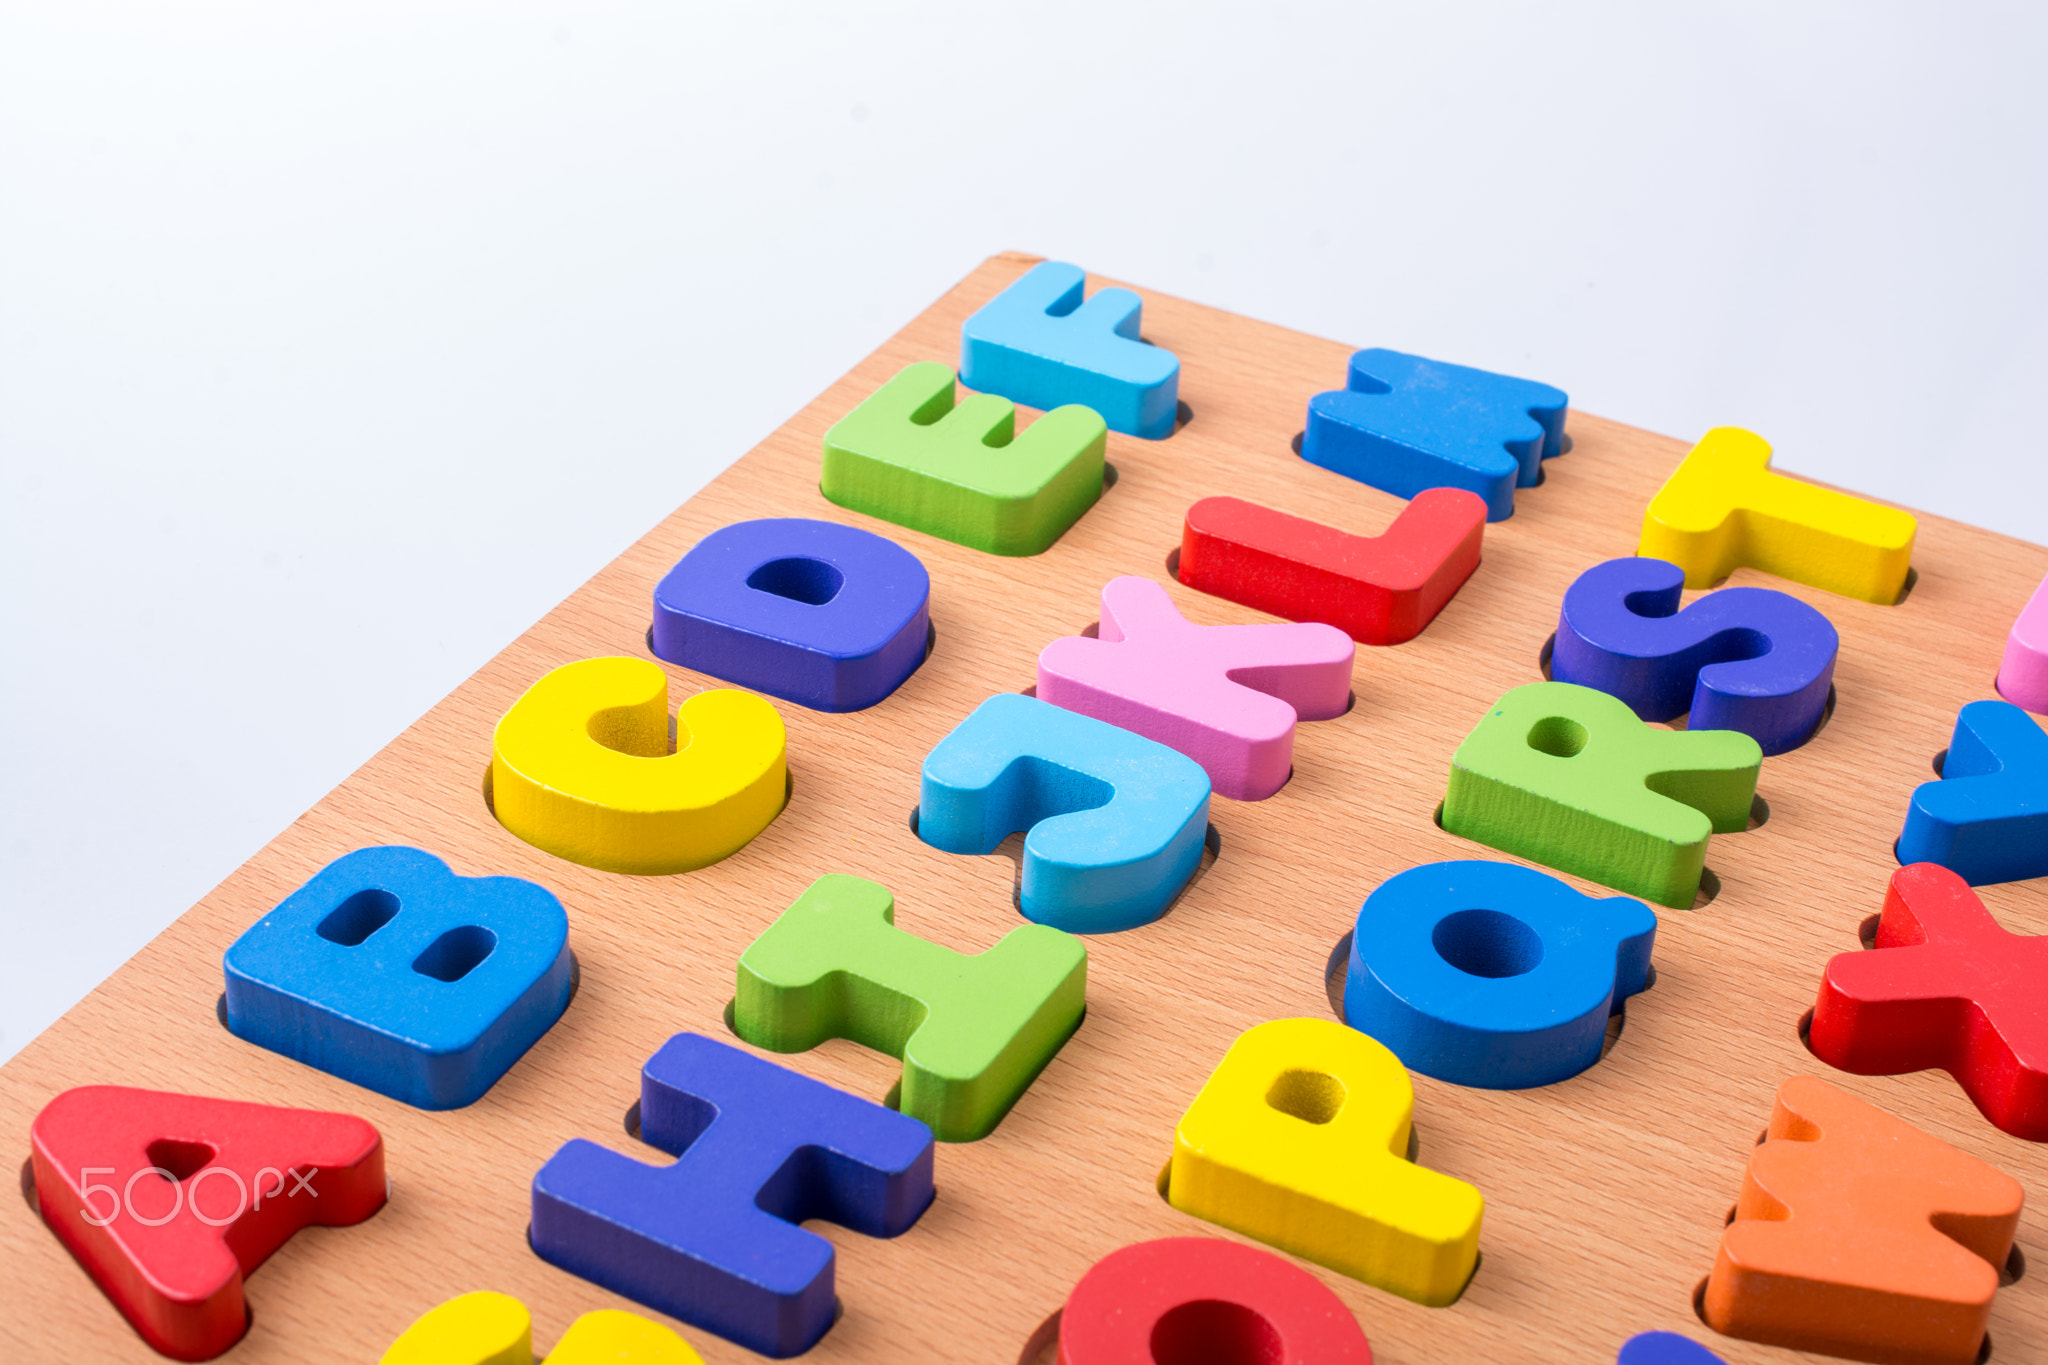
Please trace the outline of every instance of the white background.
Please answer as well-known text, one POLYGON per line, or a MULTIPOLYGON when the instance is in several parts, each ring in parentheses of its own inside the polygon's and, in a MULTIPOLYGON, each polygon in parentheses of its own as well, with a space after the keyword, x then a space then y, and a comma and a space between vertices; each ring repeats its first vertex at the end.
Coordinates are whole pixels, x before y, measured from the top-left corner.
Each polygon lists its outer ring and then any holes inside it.
POLYGON ((0 9, 0 1058, 14 1050, 537 617, 987 255, 1014 247, 1357 345, 1386 345, 1557 383, 1577 407, 1689 438, 1712 424, 1749 425, 1777 445, 1779 466, 2039 541, 2048 539, 2041 375, 2047 372, 2048 11, 2028 6, 1511 4, 1272 6, 789 6, 74 3, 0 9))

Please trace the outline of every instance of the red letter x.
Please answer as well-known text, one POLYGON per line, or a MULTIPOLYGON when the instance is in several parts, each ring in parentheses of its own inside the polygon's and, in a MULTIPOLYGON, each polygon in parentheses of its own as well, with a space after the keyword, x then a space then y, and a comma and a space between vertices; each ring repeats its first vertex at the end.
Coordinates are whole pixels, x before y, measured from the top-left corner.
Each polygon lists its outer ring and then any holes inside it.
POLYGON ((1962 877, 1935 863, 1918 863, 1899 869, 1891 878, 1873 951, 1840 953, 1826 967, 1809 1037, 1815 1054, 1837 1068, 1859 1074, 1895 1074, 1931 1068, 1946 1069, 1997 1128, 2022 1139, 2048 1141, 2048 936, 2015 935, 2000 927, 1962 877))

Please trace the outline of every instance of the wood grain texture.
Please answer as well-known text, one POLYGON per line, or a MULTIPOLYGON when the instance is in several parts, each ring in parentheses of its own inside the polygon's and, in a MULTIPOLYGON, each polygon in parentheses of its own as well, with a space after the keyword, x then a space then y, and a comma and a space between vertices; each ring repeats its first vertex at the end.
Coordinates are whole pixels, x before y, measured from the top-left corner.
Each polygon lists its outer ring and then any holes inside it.
MULTIPOLYGON (((313 808, 0 1071, 0 1127, 22 1159, 33 1114, 66 1086, 113 1082, 357 1113, 384 1132, 394 1192, 386 1211, 359 1228, 303 1231, 249 1280, 254 1326, 230 1361, 373 1360, 420 1312, 467 1290, 498 1289, 529 1304, 543 1345, 587 1309, 632 1306, 535 1258, 524 1241, 530 1177, 565 1139, 582 1135, 648 1157, 621 1129, 642 1061, 679 1029, 722 1036, 739 953, 819 874, 846 871, 889 886, 902 928, 972 952, 1016 926, 1009 859, 941 854, 909 831, 922 755, 986 695, 1029 686, 1040 647, 1091 622, 1108 577, 1164 572, 1192 502, 1227 493, 1368 535, 1381 533, 1404 504, 1291 454, 1309 394, 1341 385, 1350 347, 1147 293, 1146 336, 1179 353, 1192 423, 1163 443, 1109 435, 1118 482, 1055 546, 1035 559, 996 558, 842 511, 816 491, 825 429, 908 361, 956 359, 961 320, 1032 263, 1012 254, 989 261, 525 634, 313 808), (736 857, 695 873, 649 879, 602 873, 549 857, 501 829, 480 796, 494 722, 533 680, 563 662, 645 651, 653 585, 698 538, 731 520, 800 515, 866 526, 907 545, 932 571, 936 653, 898 693, 869 711, 831 716, 784 704, 795 796, 788 810, 736 857), (235 1040, 215 1022, 222 953, 240 932, 331 858, 383 841, 420 845, 469 875, 512 873, 549 885, 568 906, 583 984, 565 1017, 481 1102, 455 1113, 422 1113, 235 1040)), ((1449 1360, 1606 1361, 1631 1332, 1664 1327, 1704 1339, 1736 1365, 1794 1358, 1787 1352, 1711 1337, 1691 1307, 1778 1083, 1794 1073, 1819 1074, 2006 1170, 2047 1198, 2048 1151, 1996 1131, 1942 1073, 1867 1079, 1831 1072, 1797 1038, 1826 962, 1880 906, 1906 804, 1965 701, 1989 696, 2009 625, 2048 567, 2048 550, 1930 516, 1922 519, 1909 600, 1879 607, 1740 572, 1813 602, 1840 629, 1839 706, 1811 744, 1763 764, 1766 825, 1711 841, 1719 897, 1698 911, 1662 911, 1655 987, 1633 1000, 1612 1055, 1577 1079, 1531 1092, 1484 1092, 1416 1078, 1420 1159, 1481 1189, 1488 1200, 1479 1273, 1457 1305, 1430 1310, 1317 1270, 1362 1320, 1383 1365, 1449 1360)), ((1237 1033, 1271 1017, 1328 1016, 1324 963, 1374 885, 1414 863, 1489 854, 1432 823, 1453 749, 1501 692, 1534 679, 1566 585, 1589 564, 1633 552, 1644 505, 1687 445, 1575 412, 1573 446, 1486 536, 1483 563, 1438 619, 1410 644, 1358 651, 1352 712, 1299 730, 1292 782, 1262 803, 1214 802, 1222 854, 1159 923, 1090 941, 1090 1000, 1084 1025, 990 1138, 939 1151, 939 1200, 910 1234, 884 1243, 818 1226, 837 1243, 844 1316, 809 1360, 1012 1362, 1094 1260, 1140 1238, 1220 1233, 1167 1207, 1154 1186, 1179 1116, 1237 1033)), ((10 1291, 0 1297, 0 1340, 10 1361, 155 1359, 22 1201, 10 1198, 0 1224, 10 1291)), ((2048 1222, 2038 1201, 2023 1216, 2018 1240, 2041 1269, 1997 1295, 1994 1360, 2048 1360, 2048 1222)), ((896 1061, 840 1041, 782 1063, 878 1099, 896 1078, 896 1061)), ((2008 929, 2048 932, 2048 884, 1984 887, 1984 899, 2008 929)), ((1271 619, 1176 585, 1172 598, 1202 624, 1271 619)), ((754 1360, 750 1353, 685 1327, 709 1362, 754 1360)), ((668 665, 677 700, 715 682, 668 665)))

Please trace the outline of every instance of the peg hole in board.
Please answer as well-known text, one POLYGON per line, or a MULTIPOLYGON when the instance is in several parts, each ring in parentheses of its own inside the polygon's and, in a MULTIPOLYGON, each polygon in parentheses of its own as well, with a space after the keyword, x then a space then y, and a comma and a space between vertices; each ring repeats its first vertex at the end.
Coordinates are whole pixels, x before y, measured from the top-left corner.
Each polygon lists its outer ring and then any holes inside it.
POLYGON ((413 962, 412 971, 446 983, 457 983, 486 960, 495 949, 497 942, 496 935, 482 926, 468 925, 450 929, 435 939, 413 962))
POLYGON ((148 1144, 144 1153, 151 1164, 151 1168, 174 1183, 185 1183, 215 1160, 218 1150, 208 1143, 161 1138, 148 1144))
MULTIPOLYGON (((1915 588, 1919 579, 1917 569, 1909 565, 1899 593, 1895 599, 1893 605, 1900 605, 1904 604, 1915 588)), ((1988 1342, 1985 1353, 1988 1357, 1988 1342)))
POLYGON ((1753 794, 1751 806, 1745 831, 1753 831, 1767 823, 1770 817, 1770 806, 1760 794, 1753 794))
POLYGON ((1731 1226, 1736 1219, 1738 1210, 1737 1204, 1731 1204, 1728 1208, 1724 1220, 1724 1227, 1731 1226))
POLYGON ((1175 430, 1176 434, 1181 429, 1192 423, 1195 418, 1195 413, 1191 406, 1185 401, 1177 401, 1175 419, 1176 423, 1175 430))
POLYGON ((1721 881, 1711 868, 1703 868, 1693 904, 1691 908, 1695 910, 1702 909, 1716 899, 1721 890, 1721 881))
POLYGON ((1058 1365, 1058 1339, 1063 1310, 1056 1309, 1033 1332, 1027 1339, 1018 1359, 1018 1365, 1058 1365))
POLYGON ((1814 727, 1801 742, 1802 744, 1810 742, 1826 728, 1834 715, 1837 703, 1837 686, 1831 682, 1821 715, 1814 727))
POLYGON ((1529 747, 1547 755, 1564 759, 1575 757, 1583 751, 1590 738, 1589 733, 1584 726, 1567 716, 1552 715, 1542 717, 1533 724, 1527 734, 1526 741, 1529 747))
POLYGON ((1182 546, 1176 545, 1168 554, 1165 560, 1165 567, 1170 579, 1177 583, 1183 583, 1179 571, 1182 550, 1182 546))
POLYGON ((1799 1040, 1809 1053, 1813 1052, 1810 1036, 1814 1010, 1810 1008, 1802 1013, 1797 1022, 1796 1030, 1799 1040))
POLYGON ((1302 453, 1306 431, 1297 431, 1291 439, 1290 446, 1293 453, 1298 456, 1302 453))
MULTIPOLYGON (((1222 844, 1220 832, 1212 821, 1206 826, 1203 842, 1203 851, 1195 871, 1162 913, 1161 918, 1171 915, 1179 906, 1182 900, 1191 893, 1213 865, 1220 859, 1222 844)), ((1021 862, 1018 886, 1013 893, 1013 897, 1021 897, 1021 862)))
POLYGON ((1279 1332, 1268 1319, 1246 1305, 1222 1299, 1204 1299, 1179 1304, 1159 1317, 1150 1335, 1148 1354, 1154 1365, 1266 1365, 1283 1360, 1285 1347, 1279 1332))
POLYGON ((1872 914, 1865 917, 1858 926, 1858 938, 1862 948, 1866 950, 1875 949, 1877 934, 1882 918, 1881 914, 1872 914))
POLYGON ((1265 1102, 1270 1108, 1303 1122, 1319 1126, 1329 1124, 1340 1113, 1347 1099, 1347 1091, 1340 1078, 1327 1073, 1307 1068, 1288 1068, 1277 1077, 1265 1095, 1265 1102))
POLYGON ((2000 1270, 1999 1283, 2001 1288, 2008 1287, 2022 1279, 2026 1272, 2026 1256, 2016 1240, 2000 1270))
POLYGON ((1540 674, 1545 681, 1553 681, 1552 665, 1557 634, 1553 631, 1546 639, 1540 650, 1538 664, 1540 674))
POLYGON ((1945 762, 1949 752, 1948 748, 1944 747, 1935 754, 1931 762, 1932 769, 1939 780, 1944 777, 1945 762))
POLYGON ((36 1191, 33 1158, 24 1159, 20 1172, 20 1185, 23 1196, 30 1210, 40 1219, 41 1215, 40 1206, 36 1191))
POLYGON ((837 597, 844 585, 844 575, 836 566, 825 560, 803 556, 784 556, 760 565, 745 580, 746 586, 753 590, 808 605, 823 607, 837 597))
POLYGON ((315 930, 319 937, 342 947, 358 947, 397 916, 401 907, 399 898, 390 892, 379 888, 367 888, 353 893, 318 923, 315 930))
POLYGON ((1105 495, 1116 486, 1120 479, 1120 473, 1115 465, 1105 459, 1103 469, 1102 495, 1105 495))

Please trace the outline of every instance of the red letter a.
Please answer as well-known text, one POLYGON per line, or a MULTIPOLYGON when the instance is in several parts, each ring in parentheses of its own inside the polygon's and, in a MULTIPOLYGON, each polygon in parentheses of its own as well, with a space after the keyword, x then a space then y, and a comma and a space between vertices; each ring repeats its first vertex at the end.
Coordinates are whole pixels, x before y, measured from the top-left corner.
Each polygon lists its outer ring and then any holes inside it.
POLYGON ((223 1353, 239 1339, 247 1326, 242 1279, 302 1226, 356 1224, 379 1210, 387 1196, 381 1139, 373 1125, 353 1116, 113 1086, 90 1086, 64 1091, 43 1108, 32 1126, 34 1178, 44 1219, 146 1341, 160 1353, 182 1360, 204 1360, 223 1353))

